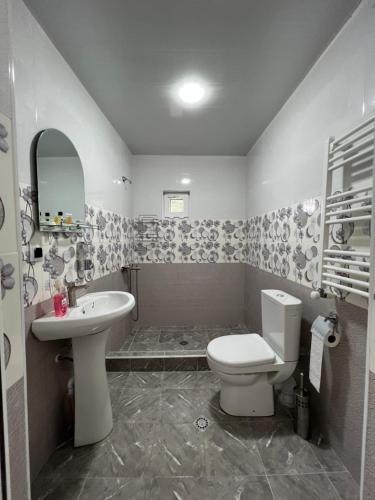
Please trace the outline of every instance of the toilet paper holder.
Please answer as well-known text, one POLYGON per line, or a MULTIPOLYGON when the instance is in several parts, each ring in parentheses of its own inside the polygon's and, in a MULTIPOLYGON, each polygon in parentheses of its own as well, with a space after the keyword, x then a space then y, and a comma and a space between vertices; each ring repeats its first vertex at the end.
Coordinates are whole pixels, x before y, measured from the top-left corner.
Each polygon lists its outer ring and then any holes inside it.
POLYGON ((338 316, 336 312, 329 312, 325 317, 325 321, 330 321, 334 326, 335 331, 338 324, 338 316))
POLYGON ((325 315, 319 315, 314 321, 311 327, 312 338, 311 339, 311 349, 310 360, 309 377, 312 384, 317 391, 320 392, 320 388, 322 369, 324 351, 324 347, 332 348, 337 346, 340 343, 341 335, 337 328, 338 324, 338 316, 336 312, 330 312, 325 315))
POLYGON ((325 321, 329 321, 332 325, 332 334, 328 337, 327 342, 328 340, 328 344, 336 342, 336 338, 338 333, 338 316, 336 312, 329 312, 328 314, 324 316, 325 320, 325 321))

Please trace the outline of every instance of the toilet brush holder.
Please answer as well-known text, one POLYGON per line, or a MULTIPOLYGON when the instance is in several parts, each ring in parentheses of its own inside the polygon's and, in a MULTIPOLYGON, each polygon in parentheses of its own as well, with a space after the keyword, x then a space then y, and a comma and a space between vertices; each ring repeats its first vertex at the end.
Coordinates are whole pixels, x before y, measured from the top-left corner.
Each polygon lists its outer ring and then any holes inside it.
POLYGON ((296 434, 297 434, 304 439, 308 439, 310 432, 310 402, 309 391, 303 387, 303 375, 301 372, 301 381, 300 386, 295 391, 295 403, 296 409, 295 430, 296 434))

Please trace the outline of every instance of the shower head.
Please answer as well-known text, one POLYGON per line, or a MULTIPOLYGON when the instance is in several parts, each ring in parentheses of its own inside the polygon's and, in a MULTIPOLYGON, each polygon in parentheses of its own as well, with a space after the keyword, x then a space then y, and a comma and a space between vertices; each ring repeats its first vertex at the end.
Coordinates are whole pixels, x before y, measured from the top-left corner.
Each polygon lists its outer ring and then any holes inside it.
POLYGON ((122 180, 125 185, 126 185, 126 182, 129 182, 130 186, 132 183, 131 179, 127 178, 129 177, 123 176, 122 176, 122 180))

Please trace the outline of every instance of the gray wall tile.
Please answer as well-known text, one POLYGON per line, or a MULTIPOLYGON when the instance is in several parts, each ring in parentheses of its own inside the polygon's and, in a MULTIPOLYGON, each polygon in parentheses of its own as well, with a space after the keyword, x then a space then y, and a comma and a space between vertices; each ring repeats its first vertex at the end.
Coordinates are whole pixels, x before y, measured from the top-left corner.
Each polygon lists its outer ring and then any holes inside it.
POLYGON ((369 374, 369 390, 368 411, 367 432, 366 447, 365 460, 364 483, 363 500, 370 500, 374 498, 375 484, 375 374, 370 371, 369 374))
POLYGON ((321 390, 320 395, 311 387, 311 401, 313 421, 322 432, 355 478, 359 482, 360 472, 362 433, 362 422, 364 399, 363 391, 365 376, 367 321, 367 310, 331 299, 312 301, 310 297, 311 289, 248 265, 246 271, 245 314, 247 326, 254 331, 261 331, 261 297, 260 293, 262 289, 281 289, 303 300, 303 315, 301 335, 301 360, 299 369, 308 370, 311 335, 310 326, 317 315, 336 310, 339 316, 339 322, 342 335, 342 340, 338 347, 333 349, 325 348, 321 390))
POLYGON ((234 264, 218 263, 216 264, 146 264, 142 265, 139 274, 139 298, 140 312, 139 325, 165 325, 232 325, 244 322, 244 304, 245 264, 234 264))
POLYGON ((7 390, 8 423, 9 451, 10 462, 11 490, 11 497, 15 500, 23 500, 28 498, 28 484, 26 480, 27 476, 27 457, 25 452, 26 434, 26 427, 24 391, 24 378, 22 378, 14 384, 7 390))

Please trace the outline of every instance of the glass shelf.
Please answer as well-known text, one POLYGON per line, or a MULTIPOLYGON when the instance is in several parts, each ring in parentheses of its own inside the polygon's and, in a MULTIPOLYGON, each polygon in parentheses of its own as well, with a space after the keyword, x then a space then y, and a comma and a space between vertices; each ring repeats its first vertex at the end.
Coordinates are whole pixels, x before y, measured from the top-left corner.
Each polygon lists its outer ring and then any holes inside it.
POLYGON ((100 227, 96 225, 86 224, 79 224, 81 223, 73 224, 62 224, 46 223, 44 222, 39 224, 39 230, 42 232, 65 233, 77 233, 85 229, 97 229, 100 227))

